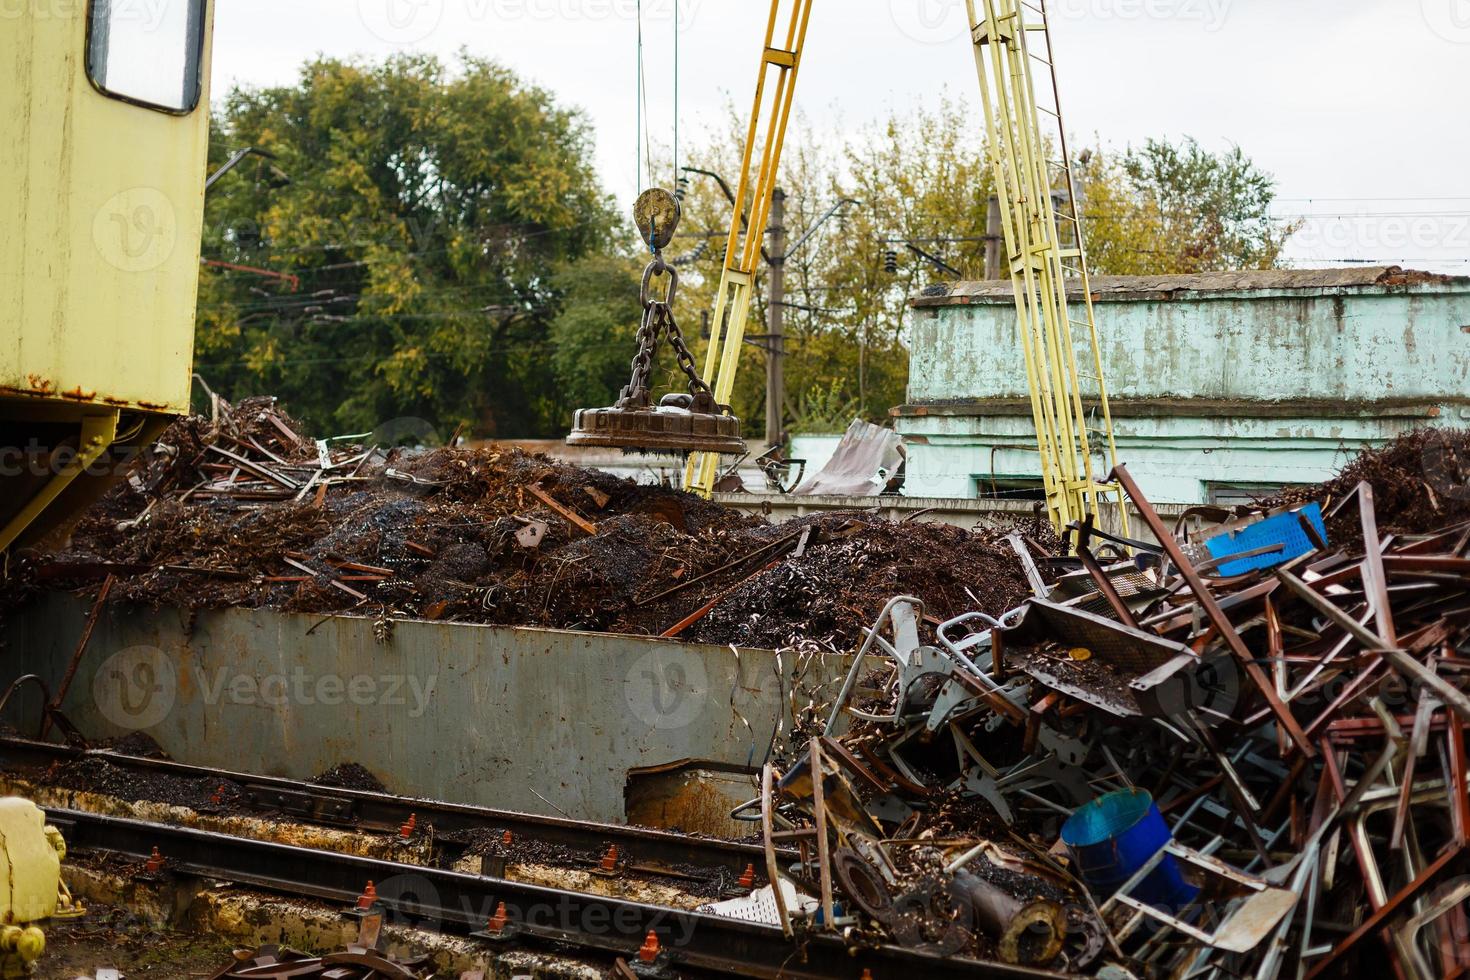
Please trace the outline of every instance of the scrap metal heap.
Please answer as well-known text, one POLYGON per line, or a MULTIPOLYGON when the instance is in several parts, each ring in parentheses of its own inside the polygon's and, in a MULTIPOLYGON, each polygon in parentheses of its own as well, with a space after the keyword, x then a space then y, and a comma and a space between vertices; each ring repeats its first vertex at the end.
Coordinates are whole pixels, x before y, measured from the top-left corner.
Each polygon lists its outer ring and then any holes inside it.
MULTIPOLYGON (((1470 521, 1419 533, 1383 533, 1368 480, 1328 498, 1244 516, 1201 507, 1167 528, 1123 466, 1114 472, 1159 544, 1118 541, 1083 523, 1071 526, 1077 560, 1053 560, 1015 540, 1037 594, 1000 619, 972 612, 942 623, 924 643, 925 606, 917 597, 895 597, 871 630, 820 731, 805 731, 786 758, 764 768, 761 793, 740 814, 760 824, 770 876, 786 882, 767 896, 792 935, 842 929, 854 945, 885 941, 936 952, 996 957, 1013 963, 1114 976, 1337 976, 1390 968, 1397 977, 1454 977, 1470 966, 1470 883, 1466 727, 1470 716, 1470 521), (773 847, 799 845, 802 860, 779 868, 773 847), (1328 526, 1357 530, 1330 544, 1328 526)), ((1442 492, 1436 510, 1463 510, 1465 501, 1442 492)), ((1400 510, 1392 520, 1422 524, 1424 515, 1400 510)), ((1460 461, 1451 492, 1467 487, 1460 461)), ((1415 499, 1436 494, 1422 479, 1415 499)))
POLYGON ((680 490, 645 485, 513 448, 394 448, 392 425, 369 436, 313 440, 269 398, 252 398, 233 406, 217 399, 209 415, 180 420, 133 463, 129 476, 85 514, 60 550, 19 554, 0 588, 0 615, 45 591, 105 592, 108 602, 189 609, 266 608, 309 613, 351 613, 379 618, 385 638, 396 620, 413 619, 675 636, 702 642, 769 648, 801 644, 829 650, 850 649, 894 590, 920 592, 940 616, 977 606, 998 615, 1028 594, 1022 568, 999 534, 934 524, 893 522, 868 514, 820 515, 777 526, 680 490))

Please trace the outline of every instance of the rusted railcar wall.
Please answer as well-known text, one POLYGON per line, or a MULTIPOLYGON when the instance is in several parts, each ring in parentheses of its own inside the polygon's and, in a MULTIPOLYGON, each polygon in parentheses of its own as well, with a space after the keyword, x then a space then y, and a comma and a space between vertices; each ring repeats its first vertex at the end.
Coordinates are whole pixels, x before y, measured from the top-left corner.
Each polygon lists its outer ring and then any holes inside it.
MULTIPOLYGON (((307 779, 343 761, 358 761, 399 793, 598 821, 622 821, 627 770, 686 759, 760 765, 793 686, 840 682, 846 658, 812 659, 627 636, 398 621, 385 643, 376 638, 372 619, 299 615, 240 609, 187 613, 110 606, 99 621, 63 708, 90 738, 145 731, 175 758, 188 763, 307 779)), ((11 665, 59 679, 80 635, 90 604, 71 595, 52 595, 11 619, 5 632, 11 665)))

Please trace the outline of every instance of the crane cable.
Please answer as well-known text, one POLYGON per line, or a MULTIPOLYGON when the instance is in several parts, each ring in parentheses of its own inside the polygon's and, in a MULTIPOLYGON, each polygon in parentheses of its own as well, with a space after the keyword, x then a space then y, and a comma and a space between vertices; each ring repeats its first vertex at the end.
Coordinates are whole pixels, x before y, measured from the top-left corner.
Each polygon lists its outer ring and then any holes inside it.
POLYGON ((636 192, 641 194, 643 187, 643 121, 645 100, 642 19, 642 1, 636 0, 636 39, 635 116, 636 120, 635 133, 635 170, 636 192))
MULTIPOLYGON (((645 121, 648 116, 643 31, 642 0, 636 0, 636 25, 637 29, 636 50, 635 113, 635 179, 638 193, 642 192, 646 166, 649 181, 652 185, 653 156, 650 135, 645 128, 645 121)), ((680 3, 676 1, 673 6, 673 177, 676 185, 679 174, 680 60, 680 3)))

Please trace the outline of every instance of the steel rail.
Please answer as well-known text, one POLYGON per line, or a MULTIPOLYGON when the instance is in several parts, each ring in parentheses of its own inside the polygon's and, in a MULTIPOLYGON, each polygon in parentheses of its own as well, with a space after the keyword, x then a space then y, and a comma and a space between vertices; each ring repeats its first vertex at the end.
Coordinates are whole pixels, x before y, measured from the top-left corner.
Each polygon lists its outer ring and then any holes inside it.
MULTIPOLYGON (((509 830, 515 838, 599 853, 616 843, 622 864, 687 870, 688 866, 727 871, 736 879, 752 864, 757 869, 757 885, 764 883, 764 852, 761 846, 692 836, 666 831, 538 815, 373 792, 324 786, 277 777, 234 772, 99 750, 89 750, 17 737, 0 737, 0 765, 45 768, 52 764, 95 758, 134 773, 153 773, 189 779, 210 779, 235 783, 248 794, 250 808, 262 816, 279 814, 298 822, 394 833, 414 814, 420 827, 432 823, 437 836, 484 829, 509 830)), ((786 856, 795 861, 796 851, 786 851, 786 856)))
MULTIPOLYGON (((489 877, 256 840, 201 830, 62 809, 47 809, 47 820, 61 830, 71 850, 144 861, 156 847, 165 861, 163 873, 214 881, 225 880, 276 893, 353 905, 368 881, 374 881, 379 901, 389 915, 452 933, 481 933, 499 903, 504 903, 516 942, 570 946, 587 953, 634 958, 649 932, 657 934, 672 966, 682 974, 798 978, 858 977, 867 969, 875 976, 953 977, 1058 978, 1059 974, 1003 964, 928 954, 886 945, 850 953, 847 944, 835 934, 815 934, 794 945, 778 926, 675 910, 611 897, 579 893, 489 877)), ((505 943, 485 939, 488 957, 505 943)))

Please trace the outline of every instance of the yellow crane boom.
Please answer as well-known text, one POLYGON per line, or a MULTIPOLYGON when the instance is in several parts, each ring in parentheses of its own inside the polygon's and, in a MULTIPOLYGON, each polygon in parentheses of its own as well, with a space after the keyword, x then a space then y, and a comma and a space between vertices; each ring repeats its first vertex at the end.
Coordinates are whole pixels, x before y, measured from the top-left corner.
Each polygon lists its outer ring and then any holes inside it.
MULTIPOLYGON (((1107 495, 1122 501, 1122 489, 1096 477, 1116 467, 1116 447, 1095 321, 1082 224, 1056 84, 1053 53, 1044 0, 1038 6, 1018 0, 982 0, 966 1, 1009 274, 1012 280, 1047 503, 1053 525, 1059 530, 1098 512, 1107 495), (1046 68, 1051 106, 1044 105, 1034 80, 1033 64, 1046 68), (1078 372, 1077 347, 1086 347, 1094 374, 1078 372), (1107 454, 1102 466, 1093 468, 1093 434, 1107 454), (1045 41, 1045 57, 1032 53, 1027 39, 1033 34, 1045 41), (1041 123, 1043 113, 1055 123, 1055 133, 1048 142, 1041 123), (1067 293, 1073 284, 1080 290, 1081 304, 1072 304, 1067 293), (1059 221, 1066 222, 1072 238, 1070 246, 1063 242, 1059 221), (1066 211, 1058 211, 1053 193, 1060 188, 1066 211), (1027 24, 1027 10, 1039 19, 1027 24)), ((1118 507, 1119 520, 1126 534, 1126 507, 1118 507)))
MULTIPOLYGON (((770 211, 813 0, 794 0, 788 8, 783 46, 774 46, 785 0, 772 0, 723 265, 712 321, 713 326, 703 376, 711 381, 716 403, 728 404, 733 392, 756 273, 761 255, 762 236, 770 211), (758 166, 755 162, 756 143, 763 119, 767 119, 766 132, 758 166), (748 195, 754 201, 744 227, 742 213, 748 195), (768 89, 772 92, 770 107, 765 103, 768 89)), ((686 464, 685 487, 709 495, 716 479, 718 456, 709 452, 692 454, 686 464)))
MULTIPOLYGON (((1116 465, 1116 448, 1092 305, 1081 221, 1058 100, 1044 0, 1035 5, 1014 0, 966 0, 995 187, 1000 204, 1007 267, 1015 288, 1018 330, 1024 354, 1048 511, 1058 530, 1097 512, 1109 495, 1121 502, 1121 489, 1096 477, 1116 465), (1033 76, 1033 61, 1047 67, 1053 105, 1040 105, 1033 76), (1045 58, 1032 54, 1026 40, 1032 32, 1045 39, 1045 58), (1092 374, 1078 372, 1078 346, 1085 347, 1092 374), (1046 139, 1041 122, 1043 112, 1056 123, 1056 136, 1046 139), (1069 301, 1069 287, 1080 289, 1081 304, 1069 301), (1059 220, 1071 231, 1070 245, 1059 232, 1059 220), (1053 192, 1062 191, 1063 212, 1053 202, 1053 192), (1049 150, 1060 155, 1055 167, 1046 160, 1049 150), (1028 24, 1027 10, 1038 19, 1028 24), (1094 451, 1103 457, 1095 466, 1094 451)), ((772 0, 762 57, 705 366, 718 402, 728 403, 734 386, 764 228, 769 213, 813 0, 772 0), (753 156, 763 118, 769 120, 758 167, 753 156), (772 46, 785 8, 787 28, 784 48, 772 46), (773 71, 775 96, 768 111, 765 96, 773 71), (748 195, 751 202, 748 224, 741 221, 748 195)), ((696 453, 688 461, 684 487, 707 495, 713 489, 718 457, 696 453)), ((1126 509, 1118 507, 1119 519, 1126 534, 1126 509)))

